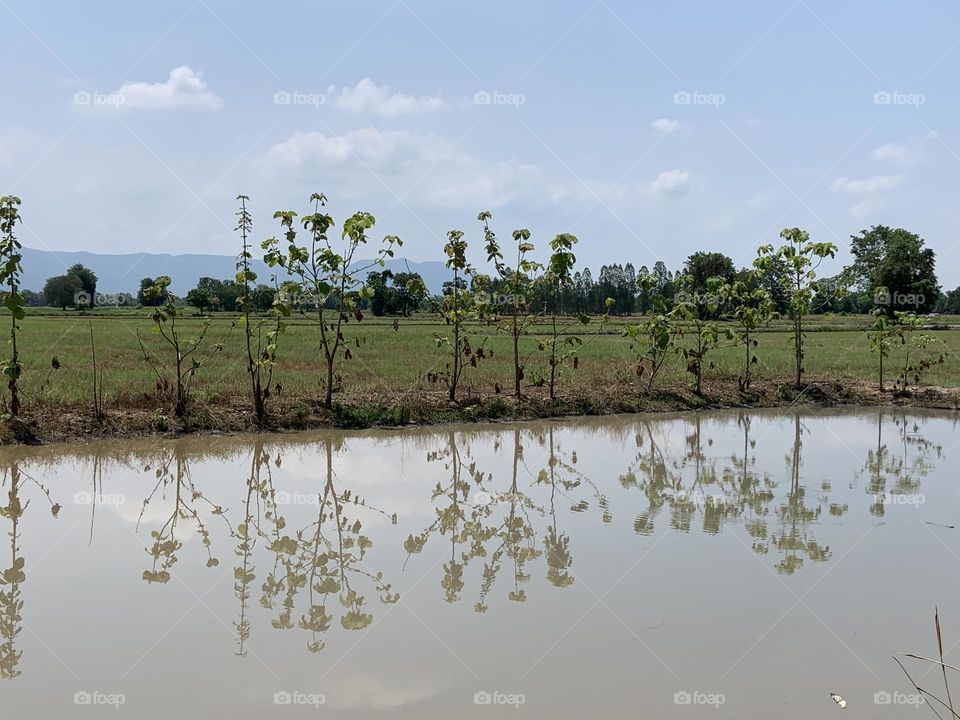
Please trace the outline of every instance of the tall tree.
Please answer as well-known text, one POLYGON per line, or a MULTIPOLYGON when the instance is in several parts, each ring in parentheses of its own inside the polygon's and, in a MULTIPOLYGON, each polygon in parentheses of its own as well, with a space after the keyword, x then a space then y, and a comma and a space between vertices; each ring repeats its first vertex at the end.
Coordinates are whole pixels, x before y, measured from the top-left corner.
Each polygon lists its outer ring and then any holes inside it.
POLYGON ((736 272, 734 261, 723 253, 699 251, 689 256, 685 263, 685 275, 688 276, 694 290, 700 293, 706 292, 709 279, 716 277, 728 284, 733 282, 736 272))
POLYGON ((77 263, 68 268, 67 275, 76 278, 81 287, 82 295, 78 296, 76 305, 85 305, 91 309, 94 307, 96 295, 97 277, 93 271, 80 263, 77 263))
POLYGON ((786 263, 789 268, 789 274, 783 278, 782 288, 789 298, 789 314, 793 323, 793 337, 795 361, 795 388, 802 388, 802 375, 804 371, 805 337, 803 318, 812 312, 814 297, 820 288, 816 280, 818 268, 827 257, 834 258, 837 250, 835 244, 810 241, 809 233, 798 228, 784 228, 779 236, 787 242, 779 248, 769 245, 759 248, 755 266, 761 273, 769 273, 773 267, 782 262, 786 263))
POLYGON ((48 277, 42 292, 45 303, 51 307, 59 307, 63 310, 78 303, 78 298, 83 290, 82 286, 76 275, 70 274, 48 277))
POLYGON ((940 295, 940 288, 935 271, 935 254, 932 249, 924 247, 925 242, 920 236, 904 229, 877 225, 851 237, 851 251, 855 260, 848 270, 858 290, 875 294, 875 304, 884 308, 891 318, 896 311, 928 312, 933 309, 940 295), (885 292, 875 292, 877 288, 886 288, 885 292))

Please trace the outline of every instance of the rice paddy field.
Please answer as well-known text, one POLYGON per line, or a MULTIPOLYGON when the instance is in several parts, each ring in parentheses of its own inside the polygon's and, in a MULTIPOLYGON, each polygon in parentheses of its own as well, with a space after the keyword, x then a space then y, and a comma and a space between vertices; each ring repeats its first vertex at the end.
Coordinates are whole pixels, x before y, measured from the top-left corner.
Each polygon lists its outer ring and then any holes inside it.
MULTIPOLYGON (((46 407, 78 407, 90 404, 93 374, 92 338, 108 408, 157 406, 155 372, 144 360, 140 342, 160 359, 172 359, 169 349, 153 331, 147 309, 107 310, 85 314, 51 309, 33 309, 22 324, 18 341, 24 366, 22 385, 25 404, 46 407)), ((367 318, 347 324, 345 335, 352 359, 340 360, 335 400, 345 403, 374 397, 400 399, 407 394, 442 393, 445 388, 441 380, 448 358, 435 339, 449 331, 438 317, 424 313, 410 318, 367 318)), ((640 318, 610 318, 599 333, 600 321, 595 317, 588 326, 573 328, 584 341, 577 369, 566 368, 560 381, 561 393, 580 397, 598 388, 621 388, 624 393, 641 391, 635 372, 638 347, 622 335, 624 327, 640 318)), ((806 343, 807 378, 876 383, 878 357, 872 352, 866 331, 872 319, 865 317, 817 316, 810 318, 806 343)), ((195 399, 201 403, 235 403, 244 399, 247 388, 243 334, 235 315, 215 314, 209 318, 185 317, 178 322, 184 337, 193 337, 209 322, 205 345, 224 344, 199 371, 194 384, 195 399)), ((279 383, 284 396, 306 402, 321 395, 322 362, 314 325, 293 317, 280 340, 274 384, 279 383)), ((461 386, 465 395, 485 396, 512 388, 512 363, 509 333, 494 326, 471 325, 474 346, 482 341, 493 356, 465 370, 461 386)), ((758 335, 756 379, 786 382, 791 376, 793 359, 792 336, 784 322, 773 324, 758 335)), ((930 369, 922 382, 951 389, 960 385, 960 317, 932 317, 928 331, 946 353, 945 362, 930 369)), ((526 360, 525 382, 533 395, 548 370, 548 355, 539 348, 548 331, 546 324, 534 324, 523 338, 522 350, 526 360)), ((742 347, 723 347, 708 354, 705 381, 732 380, 739 374, 744 353, 742 347)), ((670 357, 662 375, 662 383, 684 383, 686 374, 680 356, 670 357)), ((886 362, 889 382, 903 363, 903 348, 896 347, 886 362)))

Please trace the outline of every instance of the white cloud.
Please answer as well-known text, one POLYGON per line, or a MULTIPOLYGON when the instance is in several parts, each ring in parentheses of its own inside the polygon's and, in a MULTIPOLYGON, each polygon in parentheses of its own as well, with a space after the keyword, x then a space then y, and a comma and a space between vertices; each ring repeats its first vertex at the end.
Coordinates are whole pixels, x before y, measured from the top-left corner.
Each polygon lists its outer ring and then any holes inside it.
POLYGON ((688 171, 677 169, 672 169, 659 174, 652 184, 651 189, 654 193, 665 194, 684 194, 689 191, 691 175, 688 171))
POLYGON ((364 78, 354 87, 343 87, 337 96, 335 86, 328 87, 328 94, 336 95, 334 103, 337 108, 354 113, 369 113, 387 117, 425 113, 437 110, 445 106, 444 101, 438 96, 415 96, 402 93, 391 93, 388 85, 379 86, 369 78, 364 78))
POLYGON ((888 143, 877 148, 872 152, 872 157, 877 160, 887 160, 902 161, 907 155, 908 151, 905 145, 898 143, 888 143))
POLYGON ((775 199, 772 193, 766 192, 758 192, 749 197, 746 202, 746 205, 751 208, 760 209, 766 209, 770 207, 775 199))
POLYGON ((878 199, 864 199, 849 208, 848 213, 858 220, 862 220, 871 213, 880 209, 884 206, 883 201, 878 199))
POLYGON ((914 137, 902 142, 891 142, 876 148, 872 153, 873 159, 882 162, 889 162, 899 165, 912 165, 922 162, 925 158, 926 143, 939 139, 935 131, 930 131, 921 137, 914 137))
POLYGON ((618 183, 605 179, 588 178, 582 181, 554 177, 539 165, 512 158, 499 159, 476 156, 460 149, 448 139, 434 134, 367 127, 336 136, 317 132, 298 132, 269 149, 259 162, 269 172, 275 172, 279 182, 282 175, 295 175, 298 182, 329 182, 334 175, 342 196, 364 197, 378 187, 399 192, 404 188, 416 186, 408 201, 435 207, 451 208, 500 207, 516 203, 540 206, 568 205, 572 203, 594 203, 598 196, 609 202, 630 206, 646 204, 657 195, 681 194, 687 192, 692 178, 690 173, 679 169, 662 172, 654 181, 643 183, 618 183))
POLYGON ((845 176, 836 179, 831 188, 834 192, 844 192, 856 195, 869 195, 895 188, 903 182, 904 176, 900 174, 893 175, 879 175, 856 180, 852 180, 845 176))
POLYGON ((135 109, 161 109, 187 107, 210 109, 219 109, 222 105, 222 100, 210 91, 202 73, 196 72, 184 64, 171 70, 166 81, 157 83, 141 82, 127 82, 112 94, 120 99, 117 107, 124 110, 135 109))
POLYGON ((651 125, 652 129, 660 133, 666 134, 671 133, 681 128, 681 123, 678 121, 663 117, 656 120, 651 125))
POLYGON ((425 161, 433 162, 440 158, 447 146, 445 141, 433 135, 368 127, 337 136, 329 136, 319 132, 296 133, 287 140, 272 147, 267 153, 266 160, 268 164, 279 167, 298 167, 312 163, 343 166, 350 165, 379 172, 396 173, 425 161))
MULTIPOLYGON (((830 188, 835 192, 841 192, 862 198, 847 210, 852 217, 862 221, 868 215, 884 207, 885 202, 882 196, 887 191, 897 188, 905 178, 901 173, 892 175, 880 175, 854 180, 845 176, 836 179, 830 188)), ((895 148, 887 153, 896 153, 895 148)))

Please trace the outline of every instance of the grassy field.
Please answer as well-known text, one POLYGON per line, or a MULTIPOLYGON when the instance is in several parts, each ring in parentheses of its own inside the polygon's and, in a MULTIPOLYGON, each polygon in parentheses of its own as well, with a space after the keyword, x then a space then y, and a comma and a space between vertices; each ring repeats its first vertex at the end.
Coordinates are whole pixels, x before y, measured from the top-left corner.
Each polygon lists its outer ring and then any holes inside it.
MULTIPOLYGON (((107 408, 157 408, 156 377, 144 360, 137 337, 138 330, 148 347, 162 356, 169 352, 152 332, 146 310, 107 310, 85 315, 51 309, 33 309, 21 325, 20 344, 24 368, 22 386, 26 407, 79 408, 90 404, 92 374, 90 332, 92 326, 98 361, 103 370, 107 408), (52 369, 52 358, 58 358, 60 369, 52 369)), ((346 403, 396 398, 410 394, 443 394, 444 385, 427 380, 431 372, 442 372, 448 359, 434 341, 436 333, 446 334, 447 328, 433 315, 398 319, 368 317, 361 323, 351 322, 345 330, 353 358, 340 363, 342 385, 334 399, 346 403)), ((875 382, 877 358, 870 350, 866 333, 869 318, 817 316, 809 323, 806 366, 808 378, 875 382)), ((596 387, 615 388, 627 394, 641 390, 634 373, 637 351, 621 334, 624 325, 636 319, 616 318, 581 351, 579 370, 567 370, 560 383, 563 394, 588 396, 596 387)), ((195 399, 202 404, 234 405, 248 400, 242 329, 232 326, 236 317, 217 313, 210 320, 208 343, 224 343, 224 350, 201 369, 195 381, 195 399)), ((275 376, 287 401, 311 403, 320 396, 321 361, 314 326, 294 320, 281 339, 275 376)), ((512 385, 509 335, 487 326, 472 327, 478 341, 489 334, 486 346, 494 357, 464 371, 463 394, 490 396, 498 383, 506 392, 512 385)), ((782 324, 773 325, 759 336, 757 380, 788 380, 793 364, 791 337, 782 324)), ((960 386, 960 318, 942 317, 935 321, 952 328, 932 332, 949 352, 946 363, 931 370, 924 382, 943 387, 960 386)), ((722 348, 707 356, 714 366, 705 373, 705 380, 735 379, 741 368, 742 348, 722 348)), ((528 355, 526 381, 530 387, 548 370, 546 353, 538 351, 539 338, 546 334, 547 326, 537 326, 523 341, 523 352, 528 355)), ((686 378, 679 357, 671 358, 663 374, 663 383, 683 384, 686 378)), ((902 351, 897 347, 888 362, 890 380, 902 362, 902 351)), ((182 321, 188 335, 198 331, 204 319, 190 318, 182 321)), ((596 327, 586 326, 580 337, 588 338, 596 327)), ((531 394, 543 393, 532 386, 531 394)))

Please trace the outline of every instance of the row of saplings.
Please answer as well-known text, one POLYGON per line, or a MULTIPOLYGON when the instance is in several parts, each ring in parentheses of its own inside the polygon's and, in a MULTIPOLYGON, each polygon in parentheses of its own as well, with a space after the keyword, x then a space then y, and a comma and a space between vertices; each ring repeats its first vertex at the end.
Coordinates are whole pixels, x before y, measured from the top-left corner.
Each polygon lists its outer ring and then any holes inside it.
MULTIPOLYGON (((310 212, 276 211, 281 233, 260 243, 263 261, 271 268, 276 301, 268 313, 254 313, 250 296, 255 286, 253 224, 247 196, 238 195, 237 228, 242 244, 235 281, 243 288, 238 303, 254 417, 258 427, 267 426, 279 343, 292 315, 310 322, 324 362, 323 406, 331 409, 339 362, 352 356, 343 332, 346 323, 363 318, 358 303, 371 295, 359 280, 371 267, 382 266, 403 241, 389 234, 378 243, 373 261, 355 266, 357 251, 368 244, 376 218, 360 211, 345 220, 338 239, 322 193, 309 196, 310 212)), ((449 230, 444 250, 453 276, 439 309, 446 326, 445 334, 436 333, 436 342, 449 357, 444 373, 431 373, 429 380, 446 384, 450 401, 456 403, 464 371, 490 356, 483 348, 489 335, 477 337, 484 326, 508 333, 512 341, 513 395, 521 400, 524 368, 531 356, 521 354, 521 338, 534 323, 548 328, 536 351, 546 353, 549 373, 539 381, 555 401, 557 383, 565 370, 578 367, 578 352, 605 330, 606 316, 587 334, 588 316, 568 317, 559 313, 559 299, 574 277, 576 237, 564 232, 550 242, 551 255, 545 265, 529 259, 534 247, 527 229, 514 230, 509 260, 490 225, 491 213, 480 212, 484 249, 493 274, 481 273, 467 261, 467 242, 461 230, 449 230), (554 301, 550 314, 532 312, 525 300, 537 276, 552 289, 554 301), (488 290, 496 280, 498 291, 495 304, 488 290)), ((743 392, 750 389, 758 332, 777 315, 771 294, 757 279, 767 268, 787 264, 782 290, 789 302, 796 388, 802 388, 805 331, 803 319, 814 311, 814 300, 822 290, 816 279, 819 265, 836 254, 836 245, 810 241, 808 233, 796 228, 781 231, 782 246, 761 246, 752 270, 733 282, 711 277, 702 289, 685 276, 671 307, 658 291, 655 276, 640 274, 637 288, 652 300, 653 309, 640 323, 628 325, 623 333, 637 350, 636 374, 646 392, 651 392, 660 371, 671 354, 682 355, 694 391, 700 395, 708 354, 720 347, 741 346, 744 356, 738 384, 743 392)), ((140 342, 146 363, 156 372, 158 391, 171 403, 173 414, 181 421, 188 418, 192 383, 201 367, 224 346, 205 342, 208 322, 189 337, 185 332, 177 299, 169 290, 170 278, 163 276, 143 294, 160 302, 149 316, 167 351, 153 354, 140 342)), ((9 390, 2 399, 7 416, 16 419, 20 410, 19 380, 22 368, 16 340, 26 308, 20 291, 22 248, 15 235, 21 201, 16 196, 0 197, 0 298, 11 315, 10 338, 11 355, 2 366, 9 390)), ((905 360, 897 372, 896 387, 903 390, 932 366, 944 362, 944 353, 933 351, 933 337, 923 333, 915 313, 888 313, 878 308, 869 334, 871 349, 877 354, 880 389, 884 386, 884 365, 894 345, 906 345, 905 360)), ((94 359, 94 408, 98 417, 103 415, 103 384, 94 359)))

